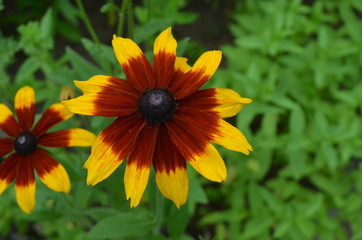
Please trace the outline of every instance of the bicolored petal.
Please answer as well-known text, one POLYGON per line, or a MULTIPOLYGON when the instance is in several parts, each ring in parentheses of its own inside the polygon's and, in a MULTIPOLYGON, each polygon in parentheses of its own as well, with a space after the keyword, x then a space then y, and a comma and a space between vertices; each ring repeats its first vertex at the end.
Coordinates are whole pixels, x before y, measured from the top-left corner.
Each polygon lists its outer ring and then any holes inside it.
POLYGON ((155 147, 158 131, 158 126, 154 125, 150 125, 144 127, 138 136, 128 158, 124 177, 124 181, 126 194, 126 199, 131 199, 130 204, 131 207, 136 207, 139 203, 147 185, 150 171, 150 167, 155 147))
POLYGON ((155 41, 154 46, 153 70, 155 77, 156 81, 156 85, 150 87, 153 88, 156 86, 159 88, 166 88, 172 79, 172 75, 174 70, 176 55, 177 42, 172 35, 171 31, 171 27, 169 27, 160 34, 155 41))
POLYGON ((85 162, 84 167, 88 170, 87 181, 87 185, 94 185, 108 177, 121 164, 128 153, 129 153, 133 146, 136 138, 145 123, 137 114, 132 116, 122 117, 117 118, 114 122, 102 131, 97 137, 92 147, 91 154, 87 161, 85 162))
POLYGON ((0 157, 3 156, 4 156, 10 153, 14 150, 13 141, 12 139, 8 138, 0 138, 0 157))
POLYGON ((168 122, 167 125, 172 142, 176 145, 178 149, 185 159, 202 175, 206 178, 212 181, 220 182, 225 180, 227 175, 226 170, 225 164, 221 157, 213 145, 209 143, 210 136, 204 132, 200 131, 200 128, 195 127, 190 123, 182 121, 182 119, 178 119, 175 117, 173 121, 168 122))
POLYGON ((239 94, 234 91, 230 89, 222 88, 214 88, 210 89, 198 90, 197 91, 185 98, 180 101, 180 104, 185 107, 198 109, 204 111, 209 111, 216 112, 220 118, 231 117, 237 114, 242 108, 245 104, 253 102, 248 98, 242 98, 239 94))
POLYGON ((200 56, 193 66, 191 70, 184 74, 175 78, 173 83, 170 87, 171 93, 173 93, 176 99, 181 99, 191 94, 200 88, 204 84, 208 81, 217 69, 221 61, 222 52, 218 50, 210 51, 206 52, 200 56))
POLYGON ((25 156, 21 156, 21 159, 17 161, 16 179, 15 184, 16 197, 18 204, 23 211, 28 214, 32 212, 35 206, 35 194, 36 186, 33 167, 32 164, 31 155, 27 155, 25 156))
POLYGON ((14 137, 18 136, 21 130, 21 129, 14 116, 10 109, 5 105, 4 104, 0 104, 0 129, 2 130, 9 135, 9 136, 14 137))
POLYGON ((153 160, 153 165, 155 170, 156 176, 156 182, 161 193, 167 198, 173 201, 178 208, 182 205, 186 203, 187 198, 189 189, 188 177, 186 167, 186 161, 172 142, 165 126, 161 126, 160 129, 157 140, 153 160))
POLYGON ((130 39, 126 38, 118 37, 114 35, 113 38, 112 43, 117 60, 121 64, 123 71, 127 77, 127 78, 130 83, 130 85, 142 93, 147 89, 153 88, 155 85, 155 79, 152 72, 152 69, 147 59, 137 44, 130 39))
POLYGON ((3 192, 14 179, 15 179, 16 175, 17 163, 20 159, 21 162, 20 155, 14 154, 13 154, 6 159, 4 161, 0 166, 0 194, 4 193, 3 192))
POLYGON ((128 81, 118 78, 100 75, 98 75, 91 78, 87 81, 74 81, 75 85, 83 91, 85 95, 66 101, 61 102, 74 113, 95 116, 104 116, 108 117, 123 116, 129 115, 137 110, 137 98, 139 97, 139 93, 132 87, 128 81))
POLYGON ((26 86, 20 89, 19 89, 15 96, 15 102, 14 102, 16 114, 18 118, 19 122, 20 125, 23 131, 29 131, 32 126, 34 122, 35 112, 35 93, 34 89, 28 86, 26 86))
POLYGON ((84 147, 92 145, 96 137, 93 133, 84 129, 78 128, 73 128, 75 129, 70 129, 62 130, 42 135, 39 139, 38 144, 45 147, 67 147, 80 146, 84 147))
POLYGON ((173 201, 177 208, 179 208, 186 203, 189 189, 189 185, 187 171, 186 167, 179 167, 169 171, 162 171, 156 172, 156 182, 159 189, 163 196, 173 201))
POLYGON ((32 132, 38 136, 39 136, 43 135, 46 131, 55 125, 68 119, 73 116, 73 113, 61 103, 56 103, 52 105, 43 113, 43 114, 35 126, 32 132))
POLYGON ((62 165, 50 156, 48 152, 40 148, 37 148, 36 151, 29 156, 32 160, 32 164, 34 167, 39 177, 44 184, 51 189, 58 192, 62 192, 69 193, 71 184, 70 183, 69 177, 66 171, 62 165))
POLYGON ((221 119, 219 119, 218 123, 217 132, 213 133, 213 137, 212 142, 213 142, 226 148, 235 151, 241 152, 248 155, 249 151, 253 151, 252 147, 244 136, 241 131, 225 121, 221 119))

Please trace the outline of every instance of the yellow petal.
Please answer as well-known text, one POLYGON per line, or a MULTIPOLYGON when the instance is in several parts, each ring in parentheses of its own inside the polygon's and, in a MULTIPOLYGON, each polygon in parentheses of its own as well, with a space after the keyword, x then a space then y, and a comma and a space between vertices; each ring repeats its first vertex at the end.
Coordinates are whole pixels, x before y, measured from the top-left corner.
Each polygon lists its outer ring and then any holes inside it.
POLYGON ((166 170, 160 172, 156 171, 156 182, 160 191, 162 195, 169 199, 173 201, 178 208, 186 203, 189 189, 187 170, 184 168, 178 168, 173 171, 173 170, 167 172, 166 170))
POLYGON ((34 180, 32 183, 31 181, 28 185, 22 186, 15 185, 16 197, 19 207, 26 213, 30 214, 33 210, 35 206, 36 201, 35 200, 35 193, 36 185, 34 180))
POLYGON ((218 67, 221 61, 222 56, 222 52, 219 50, 215 50, 213 51, 208 51, 202 54, 195 63, 192 68, 193 73, 194 72, 202 72, 202 75, 205 75, 210 77, 214 74, 218 67))
POLYGON ((240 130, 236 128, 227 122, 221 119, 220 119, 218 123, 218 132, 213 134, 213 138, 212 142, 213 142, 226 148, 235 151, 241 152, 248 155, 249 151, 253 151, 252 147, 247 140, 240 130))
POLYGON ((104 86, 106 86, 110 78, 109 76, 99 75, 98 75, 91 77, 89 80, 85 81, 79 81, 75 80, 74 83, 83 93, 97 93, 101 91, 104 86))
POLYGON ((143 55, 143 52, 133 40, 126 38, 118 37, 115 35, 113 35, 112 45, 114 49, 115 54, 118 61, 121 65, 127 64, 128 65, 130 60, 133 58, 137 58, 143 55))
POLYGON ((154 45, 154 53, 155 55, 161 52, 170 53, 168 54, 176 55, 176 53, 177 43, 173 36, 171 32, 171 27, 168 28, 162 32, 160 34, 156 39, 154 45))
POLYGON ((6 179, 0 179, 0 194, 4 193, 3 192, 8 186, 11 182, 10 182, 6 179))
POLYGON ((25 86, 20 89, 17 92, 15 96, 15 100, 14 104, 16 109, 27 108, 35 104, 35 94, 34 89, 28 86, 25 86))
POLYGON ((68 146, 85 146, 83 147, 91 146, 94 142, 96 138, 96 135, 89 131, 84 129, 79 128, 75 128, 73 129, 69 129, 70 133, 69 144, 68 146))
POLYGON ((149 177, 150 169, 149 165, 147 167, 144 165, 139 167, 136 161, 131 163, 127 163, 126 169, 125 171, 124 180, 126 195, 127 200, 131 199, 130 203, 130 207, 134 207, 138 206, 138 205, 147 185, 149 177))
POLYGON ((83 166, 88 170, 87 179, 87 185, 94 185, 105 179, 109 176, 114 172, 116 168, 118 168, 124 159, 119 157, 117 153, 113 151, 109 143, 103 141, 103 136, 100 134, 96 139, 92 147, 91 154, 83 166))
POLYGON ((13 117, 13 115, 10 109, 4 104, 0 104, 0 125, 4 123, 9 117, 13 117))
POLYGON ((191 158, 187 159, 194 169, 196 170, 202 175, 209 180, 218 182, 225 181, 227 176, 227 172, 225 164, 223 160, 218 152, 213 145, 209 143, 210 144, 207 144, 203 152, 198 154, 195 153, 191 158))
POLYGON ((91 77, 89 80, 85 81, 79 81, 75 80, 74 83, 77 87, 83 91, 83 93, 98 93, 105 90, 115 92, 120 92, 127 93, 126 91, 132 90, 129 85, 127 81, 120 78, 102 75, 98 75, 91 77))
POLYGON ((98 98, 98 94, 86 94, 88 95, 83 95, 79 97, 69 100, 60 102, 65 105, 64 106, 68 108, 71 112, 84 115, 92 116, 96 115, 97 111, 96 104, 95 106, 94 101, 98 98))
POLYGON ((176 57, 175 66, 174 65, 175 70, 179 70, 184 73, 186 73, 192 69, 192 67, 187 64, 188 59, 183 57, 176 57))
POLYGON ((55 191, 69 193, 71 184, 70 183, 69 177, 66 171, 62 165, 58 164, 57 166, 53 167, 50 171, 45 174, 41 176, 39 176, 42 181, 46 186, 55 191))
POLYGON ((213 110, 217 111, 220 117, 223 118, 227 117, 231 117, 235 115, 241 110, 244 105, 252 102, 252 100, 248 98, 243 98, 236 92, 230 89, 222 88, 217 88, 215 89, 216 93, 214 97, 219 105, 219 106, 215 107, 213 110))

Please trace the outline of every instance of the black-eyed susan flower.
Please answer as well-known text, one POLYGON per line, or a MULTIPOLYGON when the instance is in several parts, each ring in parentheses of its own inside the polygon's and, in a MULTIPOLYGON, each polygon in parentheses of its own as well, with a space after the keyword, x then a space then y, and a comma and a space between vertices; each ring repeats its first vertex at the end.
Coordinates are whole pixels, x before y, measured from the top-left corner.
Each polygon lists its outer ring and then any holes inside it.
POLYGON ((152 66, 148 61, 139 47, 130 39, 113 36, 112 43, 116 56, 128 80, 102 75, 95 76, 86 81, 75 81, 75 85, 83 91, 84 95, 68 101, 63 102, 70 110, 76 113, 95 116, 116 117, 115 121, 98 135, 92 147, 91 154, 84 166, 88 171, 87 181, 88 185, 94 185, 108 177, 124 160, 128 156, 124 179, 126 197, 131 199, 130 206, 134 207, 138 205, 148 182, 151 164, 155 171, 158 188, 164 196, 170 199, 179 207, 186 202, 188 191, 187 162, 206 178, 213 181, 220 182, 226 179, 227 172, 224 162, 216 149, 211 143, 219 144, 229 149, 248 154, 252 148, 242 133, 221 118, 233 116, 238 113, 245 103, 251 103, 250 99, 241 97, 235 92, 229 89, 212 89, 198 90, 214 73, 218 67, 221 60, 221 51, 209 51, 201 55, 192 67, 187 64, 187 58, 176 57, 176 51, 177 43, 171 33, 171 28, 167 28, 157 38, 154 45, 154 57, 152 66))
POLYGON ((14 105, 18 121, 17 122, 12 112, 6 105, 0 103, 0 129, 10 137, 4 138, 0 138, 0 156, 10 155, 4 160, 0 166, 0 195, 15 178, 15 186, 16 196, 18 204, 23 211, 27 213, 31 213, 35 205, 35 196, 36 184, 34 170, 44 184, 54 191, 68 193, 70 190, 70 183, 68 175, 64 167, 51 156, 43 147, 59 147, 82 146, 89 146, 94 142, 95 138, 94 134, 86 130, 78 128, 62 130, 49 133, 46 132, 53 126, 70 118, 73 114, 64 105, 57 103, 50 106, 43 114, 37 123, 33 126, 35 115, 35 92, 31 87, 25 86, 16 93, 14 105))

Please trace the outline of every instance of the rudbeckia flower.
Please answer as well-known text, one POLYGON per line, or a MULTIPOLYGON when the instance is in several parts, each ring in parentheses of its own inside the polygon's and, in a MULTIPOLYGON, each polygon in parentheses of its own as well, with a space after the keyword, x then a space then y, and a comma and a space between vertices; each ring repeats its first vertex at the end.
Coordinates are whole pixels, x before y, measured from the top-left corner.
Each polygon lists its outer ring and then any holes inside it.
POLYGON ((203 176, 212 181, 220 182, 226 180, 227 172, 224 162, 212 143, 216 143, 226 148, 248 154, 252 148, 242 133, 221 118, 233 116, 238 113, 245 103, 251 103, 250 99, 241 97, 234 91, 227 89, 212 89, 198 90, 214 73, 218 67, 221 60, 222 51, 209 51, 202 54, 192 67, 187 64, 187 59, 176 56, 177 41, 173 38, 170 27, 159 35, 154 44, 154 56, 152 66, 148 61, 140 48, 130 39, 113 36, 112 44, 117 58, 128 80, 115 77, 99 75, 93 77, 86 81, 75 81, 75 85, 83 91, 84 95, 68 101, 63 102, 72 112, 94 116, 117 117, 114 121, 97 136, 90 155, 84 166, 88 170, 87 184, 94 185, 105 179, 116 170, 128 155, 124 179, 126 198, 131 199, 130 204, 132 208, 138 205, 146 187, 149 177, 151 164, 155 170, 156 182, 160 191, 165 197, 170 199, 179 207, 185 203, 188 195, 188 187, 187 162, 203 176))
POLYGON ((83 146, 91 146, 95 139, 95 135, 87 130, 77 128, 57 131, 50 133, 46 133, 50 128, 55 125, 70 118, 73 114, 64 105, 57 103, 50 106, 44 113, 34 127, 33 126, 35 115, 35 92, 31 87, 25 86, 16 93, 14 106, 18 121, 17 122, 12 112, 6 105, 0 103, 0 129, 8 135, 8 138, 0 138, 0 157, 10 154, 0 165, 0 195, 15 178, 15 187, 17 202, 20 207, 25 213, 31 213, 35 206, 35 195, 36 185, 34 169, 43 183, 51 189, 55 191, 68 193, 70 190, 70 183, 68 175, 64 167, 51 156, 43 147, 60 147, 83 146))

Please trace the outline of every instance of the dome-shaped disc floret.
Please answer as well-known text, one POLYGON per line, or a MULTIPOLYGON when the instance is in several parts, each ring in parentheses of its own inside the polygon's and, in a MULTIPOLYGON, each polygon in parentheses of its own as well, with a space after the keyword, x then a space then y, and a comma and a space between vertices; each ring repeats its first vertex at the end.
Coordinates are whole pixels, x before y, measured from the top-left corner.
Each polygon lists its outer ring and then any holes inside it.
POLYGON ((37 138, 33 133, 29 132, 22 132, 16 137, 13 143, 16 152, 21 155, 27 155, 33 152, 36 148, 38 139, 37 138))
POLYGON ((176 102, 174 98, 170 92, 164 89, 159 88, 155 88, 147 91, 143 93, 139 100, 138 106, 138 110, 145 120, 150 123, 159 125, 171 119, 176 109, 176 102))

